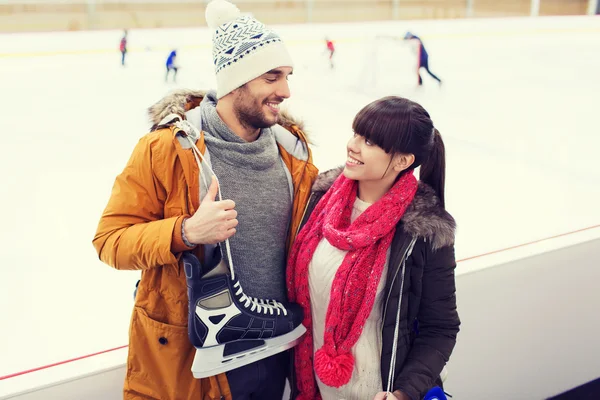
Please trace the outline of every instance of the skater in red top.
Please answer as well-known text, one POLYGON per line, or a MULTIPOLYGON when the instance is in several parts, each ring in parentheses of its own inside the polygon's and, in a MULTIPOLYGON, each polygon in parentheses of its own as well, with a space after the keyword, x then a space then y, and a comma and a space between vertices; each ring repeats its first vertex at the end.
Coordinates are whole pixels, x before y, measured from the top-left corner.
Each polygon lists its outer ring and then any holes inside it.
POLYGON ((330 68, 334 68, 333 60, 332 59, 335 52, 335 47, 333 42, 327 38, 325 38, 327 50, 325 50, 329 52, 329 56, 330 68))
POLYGON ((119 48, 122 55, 122 61, 121 59, 122 65, 123 66, 125 66, 125 59, 127 51, 127 39, 128 31, 124 29, 124 33, 122 38, 120 42, 120 46, 119 48))

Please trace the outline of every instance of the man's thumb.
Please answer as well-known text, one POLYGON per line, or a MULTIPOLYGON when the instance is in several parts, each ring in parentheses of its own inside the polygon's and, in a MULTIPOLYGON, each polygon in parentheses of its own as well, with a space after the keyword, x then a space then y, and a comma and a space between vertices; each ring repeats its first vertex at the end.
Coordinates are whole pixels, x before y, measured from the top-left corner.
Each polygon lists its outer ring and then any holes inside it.
POLYGON ((206 195, 205 196, 202 201, 202 203, 209 202, 214 202, 218 193, 218 183, 216 177, 213 175, 211 184, 206 195))

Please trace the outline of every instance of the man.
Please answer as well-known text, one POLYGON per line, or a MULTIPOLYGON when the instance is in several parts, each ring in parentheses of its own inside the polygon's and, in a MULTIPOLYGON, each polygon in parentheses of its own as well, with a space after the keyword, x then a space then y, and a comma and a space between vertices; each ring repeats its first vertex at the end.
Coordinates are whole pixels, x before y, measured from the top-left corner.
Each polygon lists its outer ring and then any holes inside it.
POLYGON ((421 39, 417 36, 412 34, 410 31, 405 34, 404 40, 410 40, 416 42, 417 46, 418 59, 417 72, 418 80, 418 84, 420 87, 423 83, 422 78, 420 74, 420 69, 425 68, 426 72, 433 78, 441 85, 442 83, 441 79, 431 72, 429 68, 429 58, 428 53, 425 48, 423 44, 421 39))
POLYGON ((206 17, 213 34, 213 51, 217 82, 217 92, 178 91, 149 108, 154 130, 140 140, 124 170, 116 179, 109 202, 101 218, 93 243, 102 261, 117 269, 142 271, 131 322, 124 399, 276 399, 282 397, 288 365, 286 353, 281 353, 227 373, 195 380, 190 371, 195 352, 188 335, 188 304, 186 274, 180 259, 190 254, 209 264, 220 243, 229 238, 236 276, 249 297, 285 301, 285 254, 296 233, 317 171, 300 125, 282 115, 278 107, 290 94, 287 80, 293 69, 291 58, 278 35, 253 18, 241 15, 237 8, 224 0, 215 0, 207 6, 206 17), (219 182, 212 179, 208 168, 200 168, 194 147, 208 160, 219 182), (222 191, 223 201, 217 197, 217 189, 222 191))

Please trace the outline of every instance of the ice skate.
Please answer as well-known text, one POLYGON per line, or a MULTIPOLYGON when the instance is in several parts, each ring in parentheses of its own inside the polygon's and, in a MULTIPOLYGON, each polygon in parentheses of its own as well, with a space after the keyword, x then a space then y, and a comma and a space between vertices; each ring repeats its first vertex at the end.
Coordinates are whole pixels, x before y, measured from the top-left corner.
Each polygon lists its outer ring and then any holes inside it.
POLYGON ((303 314, 301 307, 295 303, 284 304, 271 300, 255 299, 245 295, 239 281, 232 276, 212 271, 203 271, 199 260, 192 253, 186 253, 182 256, 188 287, 189 309, 189 336, 192 343, 197 349, 192 368, 192 372, 195 378, 202 378, 214 375, 243 366, 294 347, 306 330, 302 324, 303 314))

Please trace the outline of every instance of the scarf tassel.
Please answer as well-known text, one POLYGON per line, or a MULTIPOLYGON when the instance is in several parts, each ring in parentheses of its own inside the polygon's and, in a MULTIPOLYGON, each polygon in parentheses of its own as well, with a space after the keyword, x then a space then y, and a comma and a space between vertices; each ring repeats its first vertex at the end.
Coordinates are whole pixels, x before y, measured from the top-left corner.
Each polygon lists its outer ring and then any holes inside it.
POLYGON ((315 353, 314 362, 315 372, 323 383, 328 386, 338 388, 348 383, 352 376, 355 361, 353 356, 348 351, 340 354, 334 355, 329 354, 323 347, 315 353))

